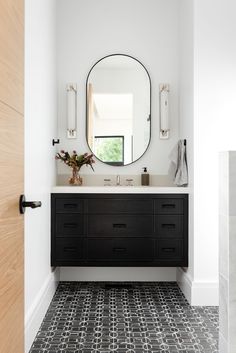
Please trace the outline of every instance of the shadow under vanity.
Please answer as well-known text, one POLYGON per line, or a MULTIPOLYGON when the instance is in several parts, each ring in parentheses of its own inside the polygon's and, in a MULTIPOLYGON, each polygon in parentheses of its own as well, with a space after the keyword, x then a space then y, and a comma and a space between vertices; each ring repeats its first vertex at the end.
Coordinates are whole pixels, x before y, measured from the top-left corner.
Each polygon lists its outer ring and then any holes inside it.
POLYGON ((52 226, 51 245, 51 266, 165 266, 188 266, 188 194, 160 194, 142 193, 138 194, 126 193, 74 193, 52 193, 51 198, 52 226))

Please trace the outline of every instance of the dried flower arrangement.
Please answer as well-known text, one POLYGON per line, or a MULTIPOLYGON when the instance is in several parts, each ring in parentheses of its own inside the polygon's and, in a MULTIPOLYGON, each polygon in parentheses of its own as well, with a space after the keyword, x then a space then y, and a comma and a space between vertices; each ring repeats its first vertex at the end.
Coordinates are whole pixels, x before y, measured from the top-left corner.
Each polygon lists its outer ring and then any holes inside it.
POLYGON ((61 161, 71 168, 72 168, 72 176, 69 180, 70 185, 82 185, 82 179, 79 175, 79 172, 82 166, 84 165, 88 166, 89 165, 92 169, 94 172, 93 163, 94 165, 95 161, 93 158, 93 154, 83 153, 85 154, 78 155, 76 151, 74 150, 71 155, 70 153, 66 151, 63 150, 59 151, 61 152, 56 154, 56 159, 61 161))

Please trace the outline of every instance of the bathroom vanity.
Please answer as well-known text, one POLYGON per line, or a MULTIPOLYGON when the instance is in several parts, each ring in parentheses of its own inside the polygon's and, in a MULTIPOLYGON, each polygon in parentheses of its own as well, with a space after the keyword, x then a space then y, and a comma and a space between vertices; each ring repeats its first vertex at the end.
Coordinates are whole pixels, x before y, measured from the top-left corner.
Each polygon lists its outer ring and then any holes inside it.
MULTIPOLYGON (((116 181, 116 187, 109 179, 109 186, 55 187, 51 196, 51 266, 188 266, 188 193, 187 188, 169 187, 153 187, 121 186, 120 177, 116 181)), ((130 55, 118 54, 112 54, 100 59, 94 63, 88 74, 86 82, 86 137, 88 146, 99 163, 120 168, 127 165, 134 163, 144 155, 150 145, 151 135, 151 81, 149 73, 141 62, 130 55)), ((76 138, 76 85, 70 84, 67 88, 67 100, 70 106, 68 119, 67 132, 67 138, 76 138)), ((161 124, 160 138, 169 139, 168 114, 168 100, 169 84, 161 84, 160 95, 165 91, 164 108, 164 117, 161 124)))
POLYGON ((188 266, 188 193, 153 193, 151 188, 132 188, 132 193, 129 188, 112 188, 104 194, 104 188, 93 192, 88 188, 80 189, 83 193, 74 191, 73 187, 57 187, 51 195, 51 266, 168 266, 188 266))

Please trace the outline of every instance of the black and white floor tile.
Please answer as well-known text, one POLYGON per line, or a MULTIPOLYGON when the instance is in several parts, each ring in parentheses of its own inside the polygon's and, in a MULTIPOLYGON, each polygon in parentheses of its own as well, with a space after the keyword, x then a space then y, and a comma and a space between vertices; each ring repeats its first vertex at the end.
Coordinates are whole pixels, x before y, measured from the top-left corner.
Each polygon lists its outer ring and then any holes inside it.
POLYGON ((191 307, 186 300, 175 282, 147 283, 135 283, 61 282, 59 286, 31 349, 30 353, 158 353, 218 353, 218 307, 191 307))

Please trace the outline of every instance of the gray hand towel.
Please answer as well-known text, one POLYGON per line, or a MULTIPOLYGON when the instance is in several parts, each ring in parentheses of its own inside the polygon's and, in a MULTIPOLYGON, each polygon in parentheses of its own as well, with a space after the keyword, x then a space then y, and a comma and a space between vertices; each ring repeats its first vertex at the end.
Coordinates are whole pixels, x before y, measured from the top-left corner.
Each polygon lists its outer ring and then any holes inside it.
POLYGON ((180 186, 187 186, 188 184, 188 172, 187 165, 186 146, 184 140, 179 140, 177 144, 173 149, 169 156, 169 157, 171 161, 171 165, 169 171, 169 173, 172 177, 175 185, 180 186))

